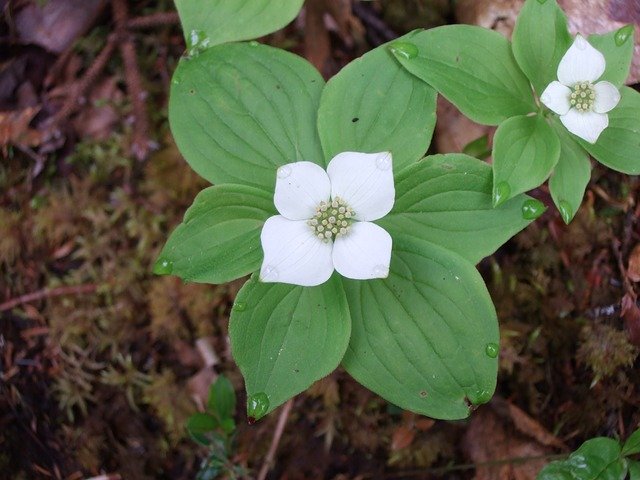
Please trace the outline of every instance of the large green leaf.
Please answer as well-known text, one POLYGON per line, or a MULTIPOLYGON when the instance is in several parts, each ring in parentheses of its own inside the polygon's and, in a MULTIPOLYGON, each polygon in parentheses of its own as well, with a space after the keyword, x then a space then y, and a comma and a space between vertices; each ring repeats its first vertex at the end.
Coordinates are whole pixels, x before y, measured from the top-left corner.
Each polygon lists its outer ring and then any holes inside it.
POLYGON ((390 47, 402 65, 412 73, 428 83, 460 109, 462 113, 478 123, 496 125, 515 115, 523 115, 537 110, 529 81, 519 68, 513 56, 509 41, 499 33, 481 27, 462 25, 451 25, 431 29, 414 34, 409 40, 392 43, 390 47))
POLYGON ((602 437, 597 437, 585 442, 565 460, 552 462, 543 469, 537 476, 537 480, 622 480, 627 476, 627 461, 620 456, 621 449, 619 443, 613 439, 602 437))
POLYGON ((640 462, 638 461, 628 459, 627 461, 629 469, 629 480, 640 480, 640 462))
POLYGON ((584 149, 576 143, 562 124, 558 120, 553 120, 552 125, 560 140, 560 156, 549 182, 550 191, 554 202, 561 214, 564 221, 568 224, 573 218, 581 204, 585 190, 591 175, 591 163, 588 155, 584 149))
POLYGON ((456 254, 422 240, 400 236, 395 236, 389 277, 385 279, 363 282, 343 280, 352 316, 352 336, 342 364, 357 381, 399 407, 439 419, 458 419, 468 417, 470 404, 485 403, 492 397, 496 382, 499 333, 497 320, 493 305, 481 277, 472 265, 456 254))
POLYGON ((625 442, 621 454, 624 456, 634 455, 640 453, 640 428, 633 433, 629 437, 625 442))
POLYGON ((531 220, 523 218, 523 206, 530 199, 523 195, 492 209, 492 168, 485 163, 463 154, 446 154, 427 157, 418 163, 404 169, 396 175, 396 200, 392 212, 377 222, 391 233, 394 238, 397 234, 410 235, 421 238, 457 253, 472 263, 476 263, 493 252, 510 238, 529 224, 531 220))
POLYGON ((256 271, 259 267, 263 257, 260 245, 260 233, 265 220, 276 213, 272 196, 264 191, 252 187, 235 185, 221 185, 207 188, 198 194, 193 204, 187 211, 182 223, 174 230, 162 251, 154 267, 154 274, 174 274, 188 281, 211 283, 224 283, 256 271))
POLYGON ((255 418, 264 415, 334 370, 342 359, 349 341, 351 326, 348 306, 342 285, 336 273, 328 282, 316 287, 303 287, 277 283, 262 283, 254 275, 238 293, 231 315, 229 331, 233 356, 243 375, 250 408, 248 413, 255 418))
POLYGON ((192 58, 182 58, 172 80, 169 107, 169 117, 172 133, 181 152, 194 170, 212 183, 233 183, 257 186, 273 192, 277 167, 287 163, 304 160, 322 163, 323 156, 316 127, 317 109, 324 82, 318 72, 305 60, 283 50, 257 44, 230 44, 211 48, 192 58))
POLYGON ((621 99, 619 104, 608 113, 609 119, 609 126, 604 130, 595 144, 591 144, 579 138, 580 144, 597 160, 608 167, 626 174, 636 175, 640 174, 640 94, 631 88, 623 87, 621 91, 621 99))
POLYGON ((494 184, 493 203, 497 205, 516 195, 538 187, 548 178, 559 159, 560 151, 560 140, 543 116, 520 116, 514 117, 502 123, 497 130, 494 139, 493 162, 494 184))
POLYGON ((634 30, 633 25, 628 25, 618 30, 601 35, 589 35, 588 40, 591 45, 604 54, 606 61, 606 69, 604 73, 598 81, 606 80, 619 87, 623 85, 628 77, 634 49, 634 30))
POLYGON ((190 47, 200 42, 203 47, 211 46, 227 42, 257 38, 280 29, 293 20, 300 10, 304 0, 175 0, 187 43, 190 47))
POLYGON ((514 55, 520 67, 530 80, 539 96, 551 82, 557 79, 557 68, 560 60, 572 44, 572 38, 568 30, 566 17, 555 0, 549 0, 542 2, 536 0, 527 0, 518 16, 512 38, 512 46, 514 55))
MULTIPOLYGON (((327 160, 340 152, 349 151, 372 153, 383 151, 392 151, 393 163, 396 171, 422 157, 429 147, 436 120, 436 94, 435 90, 402 68, 385 46, 380 46, 349 64, 327 83, 321 99, 318 120, 318 129, 327 160)), ((411 34, 402 38, 410 38, 411 34)))

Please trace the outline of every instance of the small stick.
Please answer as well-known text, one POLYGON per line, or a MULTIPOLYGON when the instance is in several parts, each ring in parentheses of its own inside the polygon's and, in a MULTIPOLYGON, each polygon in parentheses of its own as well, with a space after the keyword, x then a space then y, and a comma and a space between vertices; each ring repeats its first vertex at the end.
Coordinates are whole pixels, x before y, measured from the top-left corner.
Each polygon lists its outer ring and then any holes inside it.
POLYGON ((179 15, 175 12, 161 12, 158 13, 132 18, 127 22, 127 28, 132 29, 141 29, 152 28, 160 26, 179 24, 179 15))
POLYGON ((96 80, 105 67, 112 55, 117 44, 117 39, 115 33, 108 36, 107 42, 92 64, 87 70, 77 85, 74 92, 69 95, 58 112, 50 120, 50 124, 56 124, 72 115, 78 107, 79 99, 83 98, 84 95, 88 89, 96 80))
POLYGON ((66 286, 49 289, 46 288, 42 290, 28 294, 23 295, 19 297, 0 304, 0 312, 7 311, 19 305, 32 302, 43 299, 59 296, 72 295, 76 295, 95 292, 98 286, 94 284, 85 284, 87 285, 70 286, 66 286))
POLYGON ((126 0, 112 0, 112 7, 113 14, 116 24, 116 31, 120 38, 120 51, 123 59, 127 88, 133 107, 134 120, 133 129, 134 127, 131 149, 135 157, 139 160, 145 159, 149 152, 151 144, 149 137, 149 121, 147 113, 145 100, 147 93, 144 89, 141 74, 138 65, 135 47, 131 34, 127 30, 127 25, 129 20, 126 0))
POLYGON ((293 404, 293 398, 286 402, 281 411, 274 433, 271 445, 265 458, 264 462, 257 478, 257 480, 265 480, 269 471, 275 463, 275 455, 289 415, 293 404))

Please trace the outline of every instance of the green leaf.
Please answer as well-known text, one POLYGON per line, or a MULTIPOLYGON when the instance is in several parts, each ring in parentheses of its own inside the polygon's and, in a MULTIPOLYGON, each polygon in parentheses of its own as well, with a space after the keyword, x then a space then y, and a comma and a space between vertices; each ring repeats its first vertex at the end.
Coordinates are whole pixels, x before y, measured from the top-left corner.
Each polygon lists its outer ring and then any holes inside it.
MULTIPOLYGON (((349 151, 372 153, 383 151, 392 151, 393 163, 396 171, 422 157, 430 144, 436 120, 436 92, 429 86, 409 73, 399 65, 385 46, 380 46, 349 64, 327 83, 321 99, 318 117, 318 129, 327 160, 340 152, 349 151)), ((411 34, 401 38, 410 38, 411 34)))
POLYGON ((576 143, 566 129, 558 120, 554 119, 552 126, 560 140, 560 155, 559 160, 549 181, 549 187, 554 203, 560 212, 565 223, 568 224, 573 218, 581 205, 585 190, 591 176, 591 163, 588 155, 584 149, 576 143))
POLYGON ((197 413, 192 415, 187 419, 186 426, 188 432, 195 441, 205 446, 210 444, 211 442, 207 434, 218 428, 219 424, 218 420, 213 416, 203 413, 197 413))
POLYGON ((249 401, 253 398, 262 398, 260 408, 249 409, 264 415, 333 371, 341 360, 348 344, 351 328, 349 310, 341 282, 336 275, 322 285, 310 288, 277 283, 261 283, 255 275, 239 292, 232 310, 229 331, 233 356, 244 377, 249 401), (266 400, 266 408, 262 408, 266 400))
POLYGON ((389 48, 406 69, 429 84, 450 101, 465 115, 476 122, 489 125, 497 125, 508 118, 517 115, 523 115, 537 110, 529 82, 518 66, 513 56, 509 41, 497 32, 480 27, 463 25, 451 25, 431 29, 414 34, 408 42, 399 42, 398 49, 393 42, 389 48))
POLYGON ((557 136, 544 117, 536 115, 514 117, 502 123, 498 128, 494 137, 493 163, 494 183, 494 191, 493 202, 496 206, 516 195, 538 187, 548 178, 559 159, 560 151, 560 142, 557 136))
POLYGON ((597 160, 608 167, 620 172, 632 175, 640 175, 640 121, 640 93, 628 87, 622 87, 621 92, 621 99, 619 104, 608 113, 609 119, 609 126, 604 130, 595 144, 591 144, 579 138, 579 143, 597 160))
POLYGON ((323 155, 316 127, 317 110, 324 81, 316 70, 302 58, 282 50, 258 44, 229 44, 211 48, 192 58, 182 58, 173 76, 169 105, 169 117, 171 129, 181 153, 197 173, 212 183, 233 183, 256 186, 273 193, 277 167, 287 163, 304 160, 323 164, 323 155))
POLYGON ((632 433, 626 441, 622 449, 622 455, 625 456, 634 455, 640 452, 640 429, 632 433))
POLYGON ((627 460, 629 471, 629 480, 640 480, 640 462, 633 460, 628 460, 630 459, 627 460))
POLYGON ((597 81, 608 81, 619 87, 623 85, 628 77, 634 50, 634 29, 633 25, 628 25, 618 30, 601 35, 590 35, 588 38, 589 43, 603 54, 606 60, 606 68, 604 73, 597 81))
POLYGON ((229 380, 221 374, 216 381, 211 385, 208 398, 207 406, 207 410, 215 414, 221 423, 233 418, 236 406, 236 398, 233 386, 229 380))
POLYGON ((528 197, 522 195, 493 209, 491 200, 492 178, 491 167, 485 163, 463 154, 446 154, 426 157, 421 161, 402 170, 396 177, 396 199, 393 210, 388 215, 377 222, 391 234, 394 239, 396 235, 413 235, 452 251, 474 264, 492 253, 505 242, 529 224, 530 220, 523 218, 522 208, 528 197))
POLYGON ((211 46, 227 42, 257 38, 282 28, 295 18, 302 6, 304 0, 174 0, 180 17, 188 47, 194 45, 193 36, 201 38, 200 43, 204 42, 203 47, 211 46))
POLYGON ((489 158, 491 155, 491 148, 489 145, 489 141, 488 136, 489 135, 485 134, 470 142, 463 148, 462 153, 483 160, 489 158))
POLYGON ((154 268, 155 274, 174 274, 187 281, 219 284, 233 280, 256 271, 259 267, 263 256, 260 244, 260 233, 265 220, 276 213, 272 195, 252 187, 237 185, 222 185, 207 188, 199 193, 193 204, 187 211, 182 223, 174 230, 160 254, 154 268))
POLYGON ((566 17, 555 0, 549 0, 542 2, 535 0, 527 0, 518 16, 512 36, 512 46, 514 55, 520 67, 530 80, 539 96, 551 82, 557 80, 557 68, 561 59, 571 45, 573 40, 568 30, 566 17))
POLYGON ((497 371, 498 324, 494 308, 482 279, 473 266, 456 254, 425 241, 403 236, 395 236, 389 276, 385 279, 362 282, 343 279, 352 317, 351 341, 342 365, 360 383, 401 408, 438 419, 459 419, 469 416, 469 405, 488 402, 495 388, 497 371))
POLYGON ((627 472, 626 460, 620 457, 621 449, 618 442, 609 438, 599 437, 587 441, 571 454, 567 460, 552 462, 538 474, 537 480, 623 480, 627 472))

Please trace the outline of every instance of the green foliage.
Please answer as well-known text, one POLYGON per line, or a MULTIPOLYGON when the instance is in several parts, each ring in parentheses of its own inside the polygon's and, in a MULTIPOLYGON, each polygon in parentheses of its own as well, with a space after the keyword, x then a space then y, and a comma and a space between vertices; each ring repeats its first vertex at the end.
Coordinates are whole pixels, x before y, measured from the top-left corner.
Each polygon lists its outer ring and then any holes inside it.
MULTIPOLYGON (((327 160, 341 152, 350 151, 371 153, 385 151, 392 151, 394 171, 398 171, 421 158, 428 149, 436 122, 436 92, 401 67, 386 48, 376 48, 348 65, 329 81, 322 94, 318 115, 318 127, 327 160)), ((409 38, 411 34, 400 39, 409 38)))
POLYGON ((640 116, 640 93, 628 87, 622 87, 621 92, 621 99, 619 104, 609 112, 609 125, 602 133, 596 144, 591 144, 579 139, 580 144, 597 160, 608 167, 626 174, 635 175, 640 174, 640 156, 638 152, 640 145, 640 124, 638 120, 640 116))
POLYGON ((283 27, 295 18, 302 6, 304 0, 175 0, 184 32, 188 49, 195 53, 200 48, 205 48, 223 43, 256 38, 266 35, 283 27))
POLYGON ((389 231, 426 240, 458 254, 474 264, 492 253, 512 236, 531 222, 523 218, 522 205, 528 197, 521 195, 495 209, 492 208, 491 197, 492 180, 491 169, 488 165, 462 154, 447 154, 426 157, 421 161, 402 170, 396 175, 396 201, 390 214, 377 222, 389 231))
POLYGON ((615 31, 600 35, 595 34, 588 37, 589 43, 602 53, 603 53, 606 59, 606 70, 598 81, 608 81, 619 87, 623 86, 628 77, 634 49, 634 25, 628 25, 615 31))
POLYGON ((342 365, 359 382, 402 408, 436 418, 457 419, 469 416, 469 406, 489 402, 495 388, 497 367, 496 355, 488 355, 487 347, 496 346, 499 341, 496 315, 489 295, 480 276, 471 264, 456 254, 422 240, 396 235, 389 278, 364 282, 343 279, 353 322, 351 340, 342 365))
POLYGON ((531 82, 536 92, 539 96, 551 82, 558 79, 556 73, 560 60, 571 45, 572 39, 568 30, 566 17, 555 0, 549 0, 542 2, 535 0, 528 0, 524 5, 518 16, 512 37, 512 49, 519 66, 531 82))
POLYGON ((471 119, 481 124, 496 125, 513 116, 527 114, 536 110, 529 82, 520 69, 513 56, 509 41, 497 32, 479 27, 460 25, 451 25, 409 34, 401 44, 392 43, 389 47, 399 61, 407 70, 425 81, 455 105, 460 111, 471 119))
MULTIPOLYGON (((627 477, 628 469, 628 461, 625 457, 631 453, 623 453, 619 441, 604 437, 598 437, 585 442, 565 460, 552 462, 543 469, 537 476, 537 480, 623 480, 627 477)), ((630 439, 632 443, 636 441, 634 437, 640 433, 638 430, 630 439)))
MULTIPOLYGON (((311 288, 277 283, 261 283, 255 274, 238 293, 231 316, 229 332, 234 358, 243 373, 248 396, 263 394, 267 400, 266 408, 260 408, 258 412, 263 415, 271 411, 291 397, 304 390, 317 380, 331 373, 339 364, 347 347, 351 331, 351 322, 346 298, 339 277, 335 273, 332 279, 320 286, 311 288)), ((248 413, 256 420, 261 416, 248 413)))
POLYGON ((155 263, 154 274, 174 274, 187 281, 214 283, 224 283, 251 273, 259 268, 263 253, 257 248, 261 230, 265 220, 276 213, 273 203, 272 196, 256 188, 239 185, 222 185, 208 188, 200 192, 186 213, 183 222, 174 230, 155 263))
POLYGON ((516 195, 525 192, 538 186, 548 178, 559 159, 561 145, 559 138, 541 115, 534 116, 518 116, 508 119, 499 126, 494 137, 493 165, 494 183, 493 203, 496 207, 516 195))
POLYGON ((196 172, 213 184, 229 183, 259 187, 268 192, 273 192, 276 168, 282 164, 305 160, 322 164, 324 160, 316 128, 317 109, 324 84, 322 77, 308 62, 288 52, 259 44, 231 44, 211 48, 193 58, 183 58, 173 75, 169 105, 169 120, 176 143, 187 161, 196 172))

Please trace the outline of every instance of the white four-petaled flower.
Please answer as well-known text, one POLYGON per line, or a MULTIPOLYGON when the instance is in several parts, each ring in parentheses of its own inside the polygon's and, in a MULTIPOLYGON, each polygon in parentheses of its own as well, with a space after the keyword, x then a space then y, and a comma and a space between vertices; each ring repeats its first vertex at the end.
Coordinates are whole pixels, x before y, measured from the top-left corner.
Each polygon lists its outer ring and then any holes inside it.
POLYGON ((335 156, 329 163, 326 171, 316 164, 304 161, 287 164, 278 169, 273 203, 280 214, 267 219, 260 234, 264 256, 259 279, 264 282, 278 282, 306 286, 315 286, 326 282, 335 270, 346 278, 357 279, 384 278, 388 276, 392 244, 392 239, 386 230, 371 222, 383 217, 391 211, 395 197, 391 152, 371 154, 344 152, 335 156))
POLYGON ((540 98, 541 102, 560 116, 560 120, 569 131, 579 137, 591 143, 595 143, 602 132, 609 124, 607 112, 614 108, 620 100, 619 90, 612 84, 606 81, 594 82, 602 76, 606 67, 606 62, 603 54, 592 46, 581 35, 577 35, 572 45, 567 51, 560 61, 557 72, 558 81, 554 81, 547 86, 540 98))

